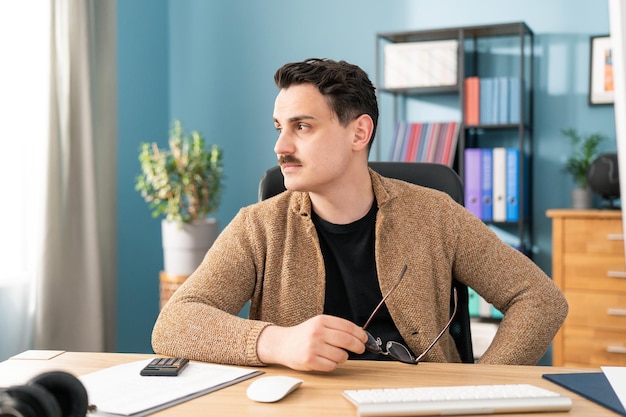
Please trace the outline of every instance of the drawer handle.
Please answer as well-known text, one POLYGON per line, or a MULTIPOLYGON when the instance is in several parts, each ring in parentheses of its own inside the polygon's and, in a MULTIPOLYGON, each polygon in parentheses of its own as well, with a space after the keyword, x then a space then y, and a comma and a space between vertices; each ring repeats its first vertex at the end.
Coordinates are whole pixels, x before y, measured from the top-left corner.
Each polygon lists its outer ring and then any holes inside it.
POLYGON ((609 353, 613 353, 626 354, 626 347, 612 346, 608 346, 605 350, 609 353))
POLYGON ((610 308, 607 311, 608 316, 609 315, 616 316, 626 316, 626 309, 610 308))
POLYGON ((607 237, 608 240, 624 240, 624 235, 622 234, 608 234, 607 237))
POLYGON ((626 271, 607 271, 607 276, 613 278, 626 278, 626 271))

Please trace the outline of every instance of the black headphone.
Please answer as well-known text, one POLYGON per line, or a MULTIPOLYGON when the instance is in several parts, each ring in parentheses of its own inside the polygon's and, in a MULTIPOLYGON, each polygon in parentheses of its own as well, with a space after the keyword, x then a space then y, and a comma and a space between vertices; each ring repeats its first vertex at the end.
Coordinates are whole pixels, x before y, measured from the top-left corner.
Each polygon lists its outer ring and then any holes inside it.
POLYGON ((79 379, 69 373, 61 371, 53 371, 44 373, 31 379, 26 385, 17 385, 0 390, 0 417, 85 417, 88 409, 88 398, 86 389, 79 379))

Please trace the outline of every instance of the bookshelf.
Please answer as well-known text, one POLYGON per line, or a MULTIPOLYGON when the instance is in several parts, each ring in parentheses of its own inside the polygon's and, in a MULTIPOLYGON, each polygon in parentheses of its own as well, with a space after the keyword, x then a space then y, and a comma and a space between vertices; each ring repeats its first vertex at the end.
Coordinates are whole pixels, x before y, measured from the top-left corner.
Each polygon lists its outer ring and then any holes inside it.
MULTIPOLYGON (((445 95, 448 107, 454 107, 458 112, 457 120, 461 122, 454 155, 453 167, 464 180, 464 184, 468 183, 465 172, 465 150, 469 148, 493 148, 504 147, 518 150, 518 189, 525 192, 519 192, 519 210, 515 220, 485 220, 491 225, 502 230, 503 239, 516 246, 530 257, 532 244, 530 207, 531 203, 532 142, 533 56, 533 33, 524 22, 511 23, 377 34, 376 47, 377 60, 376 73, 377 90, 379 95, 389 95, 393 97, 393 113, 394 123, 407 122, 428 123, 433 120, 424 120, 418 106, 411 107, 409 103, 432 100, 445 95), (451 64, 456 75, 451 81, 449 76, 433 83, 426 80, 422 85, 412 84, 409 79, 404 87, 397 80, 392 82, 393 87, 386 87, 391 76, 387 59, 390 55, 385 52, 389 45, 402 44, 429 44, 434 46, 443 41, 454 41, 456 61, 451 64), (466 117, 468 111, 467 78, 477 77, 481 80, 507 80, 517 88, 514 104, 509 102, 507 110, 509 117, 502 119, 482 119, 467 124, 466 117)), ((377 149, 377 159, 388 159, 391 155, 391 149, 377 149)), ((416 65, 416 59, 405 58, 403 62, 406 66, 416 65)), ((379 132, 380 135, 394 135, 394 132, 379 132)), ((422 54, 421 59, 428 59, 433 55, 422 54)), ((487 105, 495 103, 485 100, 487 105)), ((430 68, 442 68, 436 65, 430 68)), ((393 137, 390 143, 394 145, 393 137)))
MULTIPOLYGON (((444 107, 444 119, 453 114, 460 125, 456 139, 454 157, 450 163, 463 180, 466 190, 486 171, 481 167, 476 174, 476 165, 466 159, 466 150, 495 150, 499 161, 503 147, 507 152, 509 165, 491 165, 492 185, 501 188, 503 176, 512 182, 504 186, 516 192, 517 200, 502 195, 503 200, 496 198, 496 190, 488 191, 494 204, 498 201, 498 207, 491 207, 491 216, 475 213, 505 241, 532 258, 532 229, 531 208, 533 112, 533 31, 523 22, 384 33, 376 35, 376 82, 380 103, 383 96, 391 97, 394 127, 401 123, 430 123, 435 112, 444 107), (501 216, 502 202, 508 200, 516 203, 501 216)), ((392 149, 381 149, 382 140, 378 140, 376 154, 378 159, 394 159, 393 148, 401 149, 397 142, 396 132, 379 131, 379 135, 389 135, 392 149)), ((466 207, 476 201, 466 194, 466 207)), ((479 192, 484 194, 486 186, 479 182, 479 192)))

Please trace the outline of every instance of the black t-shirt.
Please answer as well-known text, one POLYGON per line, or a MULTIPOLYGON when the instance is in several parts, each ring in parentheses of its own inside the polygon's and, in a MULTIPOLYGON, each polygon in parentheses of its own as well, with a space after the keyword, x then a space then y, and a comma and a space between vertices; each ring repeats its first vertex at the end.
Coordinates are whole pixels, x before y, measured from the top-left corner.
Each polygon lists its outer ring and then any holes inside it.
MULTIPOLYGON (((362 327, 383 297, 378 282, 374 252, 375 248, 375 228, 377 209, 376 200, 365 217, 344 225, 334 224, 326 221, 313 212, 312 218, 319 236, 320 244, 325 264, 326 284, 324 314, 336 316, 349 320, 362 327)), ((383 304, 374 317, 367 329, 374 337, 380 337, 383 342, 383 350, 387 341, 393 340, 405 344, 390 316, 387 307, 383 304)), ((363 355, 358 355, 350 352, 350 359, 384 359, 388 357, 366 351, 363 355)))

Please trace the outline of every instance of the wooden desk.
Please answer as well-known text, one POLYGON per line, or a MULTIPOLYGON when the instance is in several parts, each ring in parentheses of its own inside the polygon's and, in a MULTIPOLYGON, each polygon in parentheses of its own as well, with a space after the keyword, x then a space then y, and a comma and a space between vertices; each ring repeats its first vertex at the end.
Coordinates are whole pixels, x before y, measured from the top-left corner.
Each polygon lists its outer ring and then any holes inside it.
MULTIPOLYGON (((284 416, 356 416, 356 408, 340 395, 344 389, 359 388, 516 383, 528 383, 563 393, 573 399, 573 407, 569 413, 556 413, 506 414, 506 416, 529 417, 550 416, 593 417, 616 416, 616 414, 542 378, 542 373, 587 372, 594 371, 589 369, 561 368, 537 366, 495 366, 491 365, 422 363, 416 366, 403 364, 396 362, 350 361, 331 373, 300 372, 281 367, 269 367, 261 368, 268 375, 282 374, 297 376, 305 381, 301 387, 280 402, 269 404, 253 402, 247 398, 245 392, 252 379, 203 396, 154 414, 158 417, 222 415, 231 416, 279 417, 284 416)), ((143 354, 89 353, 67 352, 48 360, 31 360, 11 359, 0 363, 0 387, 24 383, 30 378, 42 372, 52 370, 65 370, 78 376, 111 366, 155 356, 143 354)))

